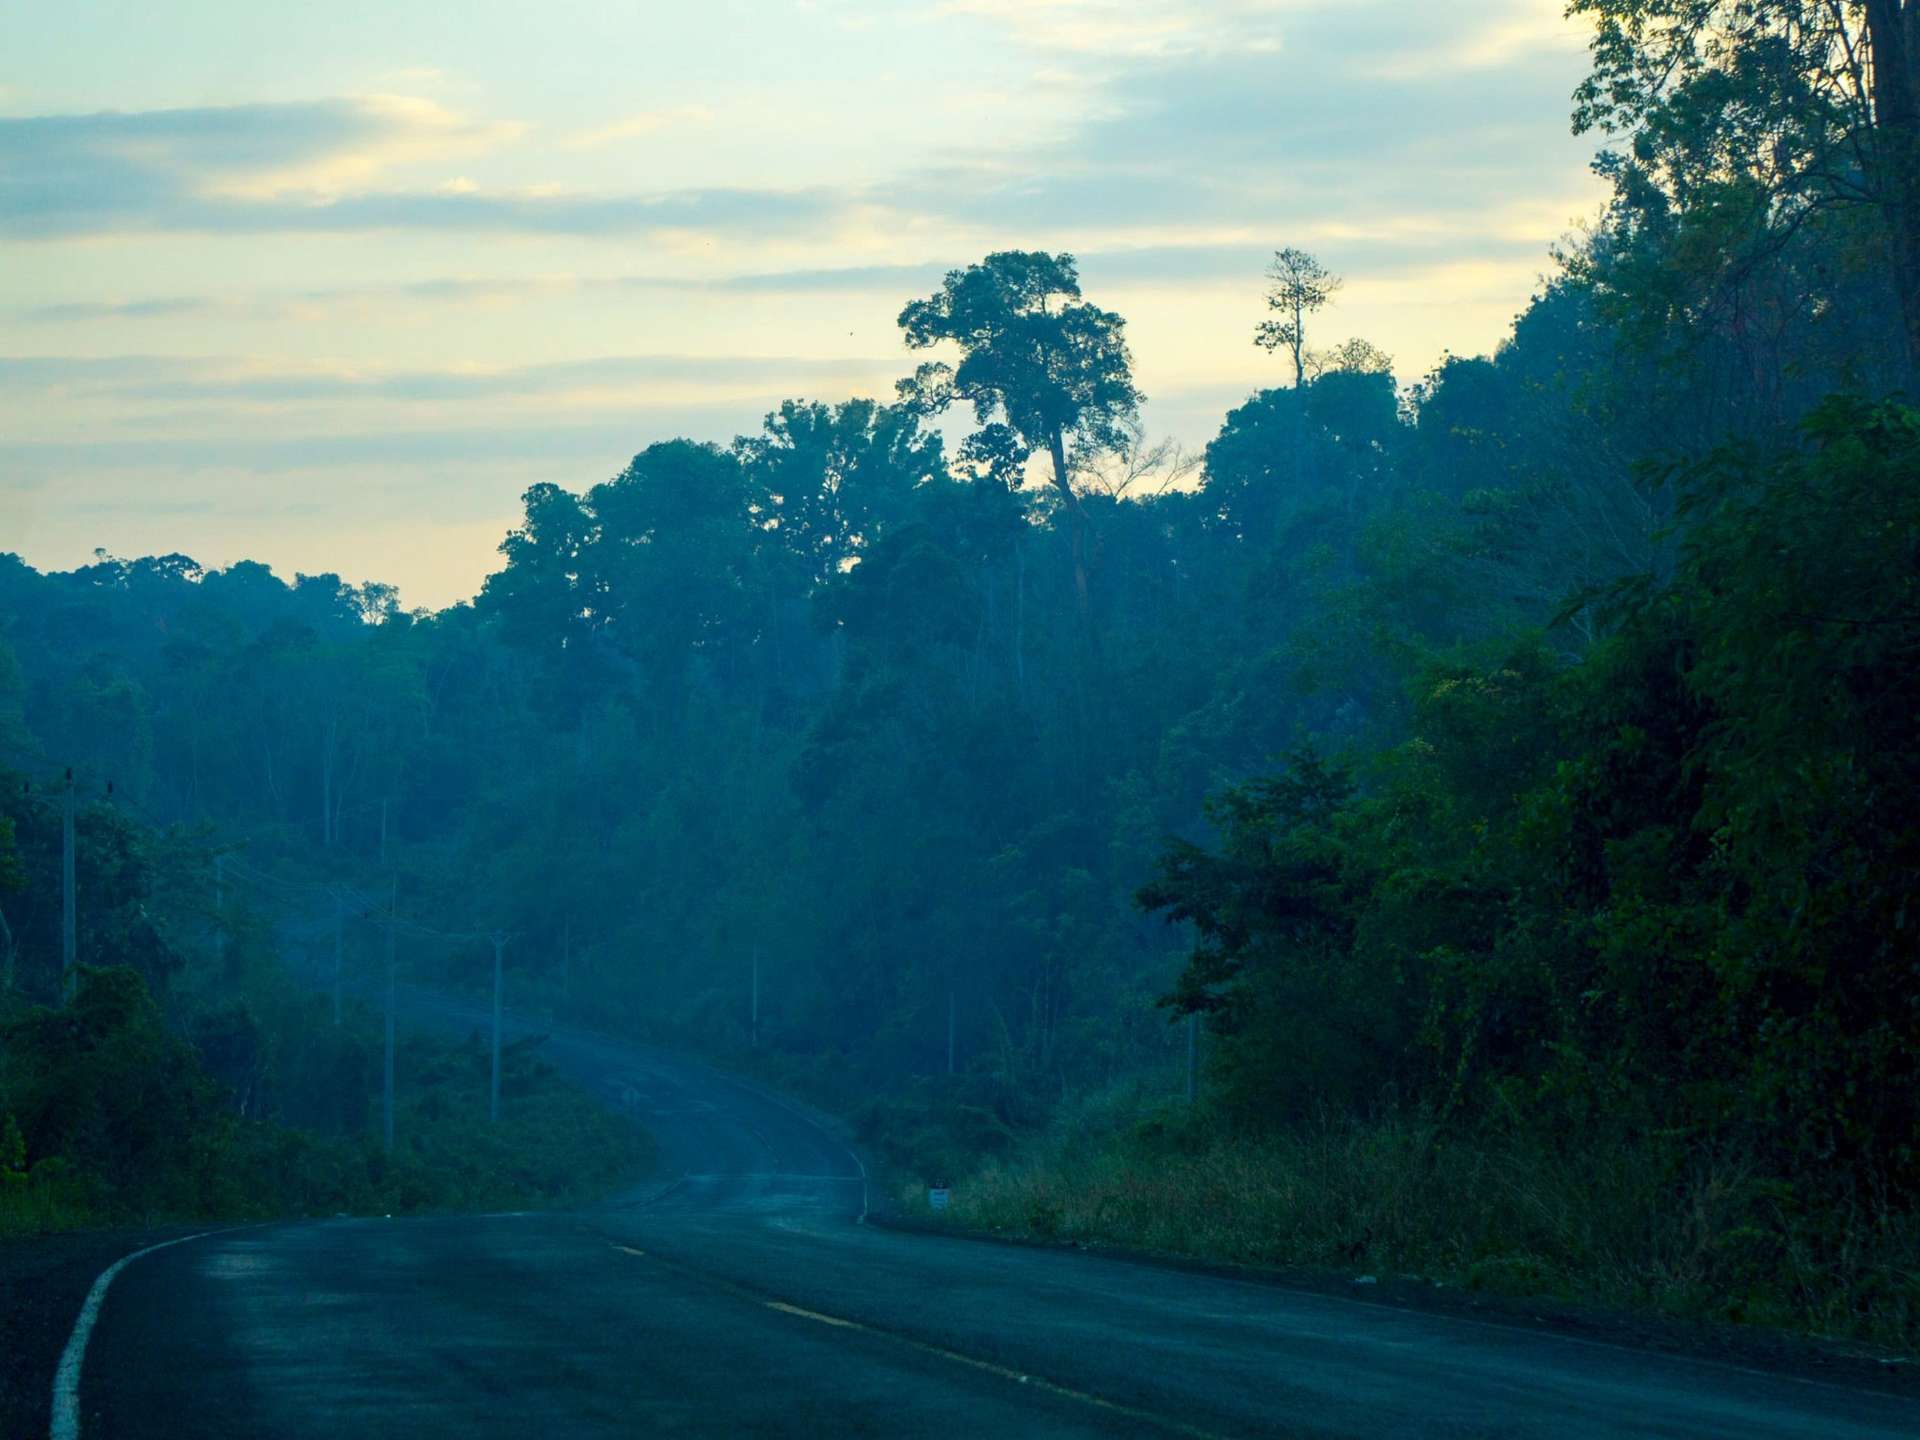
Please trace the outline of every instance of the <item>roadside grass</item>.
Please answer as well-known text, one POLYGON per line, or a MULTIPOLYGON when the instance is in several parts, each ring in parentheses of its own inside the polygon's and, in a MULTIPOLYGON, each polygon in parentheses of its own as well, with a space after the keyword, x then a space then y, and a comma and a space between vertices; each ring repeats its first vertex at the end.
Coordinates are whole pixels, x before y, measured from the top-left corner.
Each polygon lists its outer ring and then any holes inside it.
MULTIPOLYGON (((1247 1140, 1167 1108, 1118 1125, 1111 1109, 1090 1125, 1084 1109, 1005 1159, 988 1161, 955 1189, 945 1221, 956 1226, 1042 1240, 1099 1243, 1213 1261, 1419 1280, 1460 1289, 1772 1327, 1920 1353, 1920 1223, 1881 1204, 1800 1195, 1733 1156, 1698 1156, 1677 1163, 1658 1144, 1628 1142, 1577 1147, 1527 1137, 1460 1133, 1427 1121, 1397 1117, 1363 1121, 1329 1117, 1274 1136, 1247 1140)), ((910 1213, 927 1211, 923 1182, 898 1192, 910 1213)))

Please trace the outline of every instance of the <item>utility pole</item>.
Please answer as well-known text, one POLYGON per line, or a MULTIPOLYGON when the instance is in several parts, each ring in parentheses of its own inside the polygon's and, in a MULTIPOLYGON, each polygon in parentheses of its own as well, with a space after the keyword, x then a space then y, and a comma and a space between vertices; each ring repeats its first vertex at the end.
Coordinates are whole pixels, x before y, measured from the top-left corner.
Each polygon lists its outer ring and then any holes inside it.
POLYGON ((491 937, 494 951, 490 1096, 490 1122, 497 1123, 499 1115, 501 1068, 501 1030, 503 974, 503 951, 509 937, 497 930, 491 937))
POLYGON ((392 883, 388 924, 386 928, 386 995, 383 1105, 385 1147, 390 1153, 394 1143, 395 1016, 396 988, 396 971, 397 875, 392 883))
POLYGON ((335 887, 331 893, 334 902, 332 996, 333 1025, 337 1028, 341 1025, 342 1015, 344 898, 339 888, 335 887))
POLYGON ((75 793, 73 769, 66 769, 63 806, 62 899, 62 958, 63 998, 70 1001, 73 996, 76 978, 77 952, 75 793))
POLYGON ((759 977, 760 949, 756 946, 753 952, 752 963, 751 998, 751 1045, 756 1051, 759 1047, 759 977))
POLYGON ((1198 1079, 1198 1052, 1199 1020, 1198 1011, 1188 1013, 1187 1034, 1187 1061, 1186 1098, 1189 1106, 1197 1101, 1198 1079))

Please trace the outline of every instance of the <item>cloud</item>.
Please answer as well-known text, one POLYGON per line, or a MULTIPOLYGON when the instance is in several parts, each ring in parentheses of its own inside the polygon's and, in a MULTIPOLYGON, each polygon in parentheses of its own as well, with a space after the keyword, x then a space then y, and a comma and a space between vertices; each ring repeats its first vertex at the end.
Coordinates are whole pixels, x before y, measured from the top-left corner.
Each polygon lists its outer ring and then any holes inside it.
MULTIPOLYGON (((132 300, 48 304, 16 308, 9 313, 20 322, 63 325, 94 321, 162 320, 185 315, 278 315, 340 305, 390 306, 407 302, 440 305, 550 304, 570 297, 646 293, 706 295, 875 296, 904 300, 933 290, 948 271, 979 258, 969 250, 906 263, 798 269, 712 276, 624 275, 451 276, 385 285, 299 289, 242 295, 175 295, 132 300)), ((1545 242, 1563 233, 1580 208, 1577 196, 1556 201, 1532 199, 1488 208, 1470 225, 1463 216, 1444 222, 1431 216, 1390 217, 1365 225, 1327 219, 1289 232, 1292 241, 1324 247, 1328 260, 1345 269, 1377 276, 1430 267, 1439 259, 1519 262, 1541 259, 1545 242)), ((1252 238, 1223 243, 1156 244, 1082 250, 1076 256, 1083 278, 1094 287, 1118 284, 1167 288, 1236 280, 1255 282, 1271 257, 1272 245, 1252 238)))
POLYGON ((78 301, 32 305, 1 312, 23 323, 64 325, 93 321, 156 320, 191 314, 273 316, 343 305, 389 306, 407 302, 446 306, 548 303, 576 296, 637 294, 776 295, 897 293, 902 297, 930 288, 960 257, 944 261, 744 273, 735 275, 681 276, 663 274, 450 276, 380 285, 308 288, 248 293, 181 295, 110 301, 78 301))
POLYGON ((220 302, 209 296, 170 296, 138 300, 70 302, 23 307, 15 312, 22 319, 36 323, 66 324, 99 320, 133 320, 167 318, 183 315, 209 313, 220 308, 220 302))
POLYGON ((106 227, 131 216, 176 205, 215 175, 237 175, 316 160, 375 138, 378 128, 373 117, 342 101, 307 105, 266 105, 75 116, 0 118, 0 228, 18 232, 69 233, 106 227))
POLYGON ((383 230, 430 230, 585 235, 632 235, 648 233, 734 231, 752 234, 822 225, 839 217, 843 199, 832 190, 698 189, 651 195, 568 194, 547 191, 485 192, 455 190, 371 192, 316 205, 271 204, 197 207, 177 228, 233 233, 266 232, 347 232, 383 230))
POLYGON ((211 213, 244 207, 244 202, 296 195, 311 203, 368 181, 395 166, 486 148, 516 133, 511 125, 469 123, 429 101, 391 95, 292 103, 0 119, 0 228, 31 234, 76 233, 122 227, 188 228, 196 209, 211 213))
POLYGON ((135 381, 165 372, 167 366, 180 364, 195 365, 203 363, 182 357, 142 355, 113 356, 0 356, 0 391, 31 388, 39 389, 80 384, 106 385, 124 381, 135 381))
MULTIPOLYGON (((1196 8, 1163 0, 1138 12, 1170 27, 1179 19, 1195 43, 1080 61, 1078 73, 1095 77, 1095 97, 1070 135, 1009 154, 958 156, 889 187, 888 200, 899 208, 993 234, 1016 233, 1080 245, 1290 237, 1336 221, 1360 228, 1427 220, 1437 234, 1470 235, 1477 220, 1515 196, 1568 193, 1590 150, 1575 139, 1542 144, 1542 116, 1564 115, 1580 72, 1577 27, 1557 19, 1550 0, 1489 0, 1471 9, 1364 0, 1196 8)), ((1108 0, 1049 0, 1030 14, 1024 0, 963 0, 969 13, 991 15, 1016 35, 1047 44, 1051 22, 1099 17, 1108 0)))
MULTIPOLYGON (((1043 88, 1071 96, 1074 122, 994 153, 953 145, 906 174, 854 174, 817 184, 642 190, 492 184, 485 169, 452 164, 526 138, 520 126, 466 118, 428 99, 373 95, 302 103, 0 121, 0 235, 37 236, 170 232, 217 234, 402 232, 602 237, 729 236, 827 242, 850 233, 889 238, 890 263, 908 235, 1078 247, 1261 240, 1336 217, 1352 225, 1431 215, 1442 228, 1515 194, 1562 193, 1587 156, 1578 143, 1541 144, 1541 116, 1565 111, 1578 71, 1579 28, 1558 18, 1558 0, 1489 0, 1470 8, 1360 0, 944 0, 928 17, 995 27, 1038 59, 1043 88)), ((707 105, 652 109, 553 140, 556 156, 715 121, 707 105)))
POLYGON ((1438 75, 1465 75, 1509 68, 1545 56, 1562 56, 1583 50, 1587 33, 1566 18, 1564 0, 1507 0, 1504 5, 1491 7, 1483 14, 1465 16, 1450 37, 1419 45, 1401 45, 1370 67, 1373 74, 1385 79, 1414 79, 1438 75))
POLYGON ((17 395, 33 390, 108 399, 122 406, 140 401, 168 405, 283 405, 350 399, 411 404, 562 396, 571 393, 604 393, 647 383, 720 388, 756 387, 771 393, 817 381, 849 383, 866 376, 891 373, 901 366, 900 356, 836 358, 778 356, 649 354, 605 356, 526 366, 468 366, 429 370, 345 369, 269 369, 244 360, 214 357, 137 355, 81 358, 53 356, 0 357, 0 382, 17 395))
POLYGON ((653 135, 673 128, 710 125, 715 117, 714 112, 705 105, 687 105, 668 109, 638 113, 606 126, 576 133, 562 142, 563 148, 576 149, 596 148, 621 141, 653 135))
POLYGON ((496 231, 581 235, 730 230, 753 232, 830 223, 839 212, 841 198, 825 191, 710 188, 651 194, 600 194, 537 189, 484 191, 470 181, 376 187, 372 182, 391 172, 485 150, 518 136, 519 126, 467 121, 429 100, 378 96, 300 103, 0 120, 0 235, 35 238, 125 232, 267 233, 399 230, 496 231))
POLYGON ((1250 46, 1268 48, 1278 43, 1270 33, 1272 20, 1283 12, 1299 8, 1305 0, 1133 0, 947 0, 933 11, 939 17, 972 17, 1003 28, 1015 42, 1040 52, 1067 57, 1159 57, 1250 46))
MULTIPOLYGON (((253 476, 326 471, 333 486, 335 473, 372 465, 402 467, 431 464, 525 460, 545 462, 551 476, 563 466, 591 460, 611 469, 649 443, 684 435, 719 436, 757 429, 765 405, 752 399, 657 406, 623 407, 618 416, 598 417, 575 424, 479 425, 403 429, 330 429, 298 434, 44 442, 0 442, 0 468, 28 479, 119 471, 199 472, 222 469, 253 476)), ((562 476, 577 485, 581 475, 562 476)))
POLYGON ((384 173, 405 167, 481 153, 518 138, 526 128, 514 122, 475 123, 428 99, 402 95, 373 95, 327 103, 349 107, 362 123, 352 141, 268 165, 237 170, 220 168, 200 176, 201 194, 244 201, 293 197, 317 202, 363 188, 384 173))

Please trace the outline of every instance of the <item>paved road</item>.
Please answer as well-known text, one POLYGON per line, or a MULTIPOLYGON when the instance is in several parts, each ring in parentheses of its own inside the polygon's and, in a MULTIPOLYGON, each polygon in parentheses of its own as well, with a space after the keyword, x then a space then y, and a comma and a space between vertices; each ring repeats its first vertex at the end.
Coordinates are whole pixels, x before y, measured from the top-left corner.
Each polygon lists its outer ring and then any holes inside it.
POLYGON ((155 1253, 127 1268, 110 1291, 86 1358, 80 1392, 84 1435, 107 1437, 596 1437, 669 1435, 1000 1436, 1162 1435, 1636 1437, 1712 1435, 1847 1440, 1920 1434, 1913 1401, 1106 1258, 907 1235, 857 1223, 866 1202, 859 1161, 824 1128, 777 1100, 674 1056, 563 1034, 548 1043, 552 1058, 653 1129, 663 1153, 665 1178, 592 1213, 312 1222, 228 1232, 155 1253))

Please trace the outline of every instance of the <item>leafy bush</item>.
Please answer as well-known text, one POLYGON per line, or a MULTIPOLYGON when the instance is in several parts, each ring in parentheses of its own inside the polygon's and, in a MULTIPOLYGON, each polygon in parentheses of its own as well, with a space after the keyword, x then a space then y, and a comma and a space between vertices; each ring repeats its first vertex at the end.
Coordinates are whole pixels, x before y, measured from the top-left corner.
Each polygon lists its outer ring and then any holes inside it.
MULTIPOLYGON (((488 1121, 488 1055, 476 1039, 462 1044, 409 1040, 399 1055, 395 1150, 390 1154, 366 1126, 328 1132, 290 1128, 237 1114, 231 1091, 212 1080, 191 1043, 170 1033, 140 978, 130 969, 82 970, 74 1004, 59 1010, 32 1009, 0 1030, 0 1234, 169 1218, 262 1218, 291 1214, 376 1213, 534 1205, 588 1198, 645 1172, 649 1143, 632 1125, 568 1086, 524 1043, 503 1055, 503 1111, 498 1125, 488 1121)), ((373 1115, 362 1072, 354 1072, 359 1116, 373 1115)))

